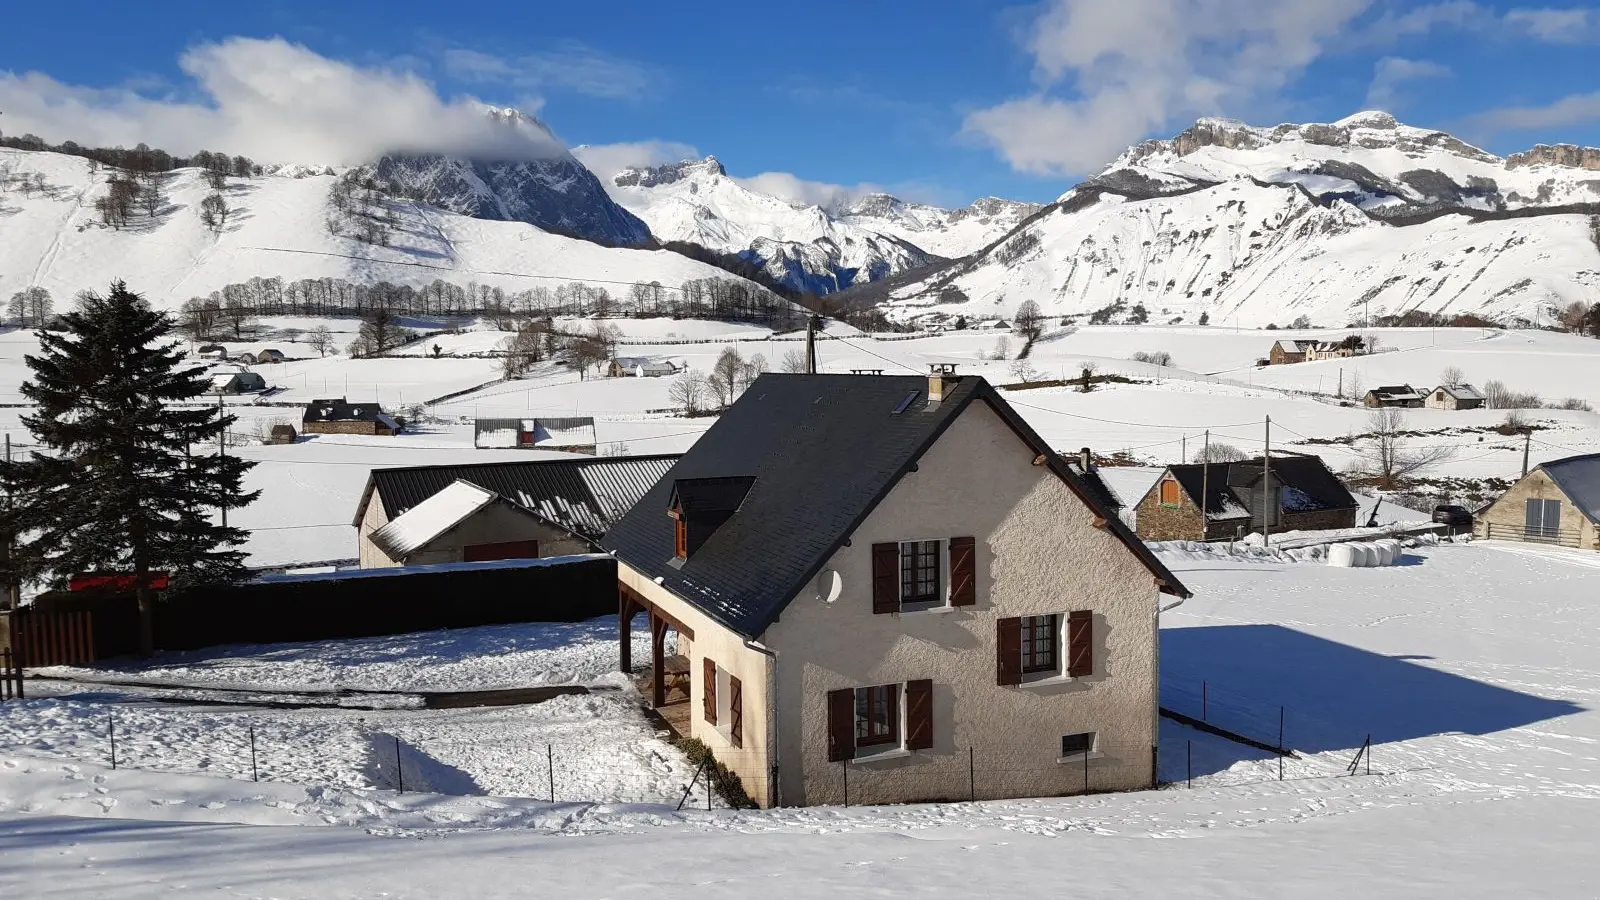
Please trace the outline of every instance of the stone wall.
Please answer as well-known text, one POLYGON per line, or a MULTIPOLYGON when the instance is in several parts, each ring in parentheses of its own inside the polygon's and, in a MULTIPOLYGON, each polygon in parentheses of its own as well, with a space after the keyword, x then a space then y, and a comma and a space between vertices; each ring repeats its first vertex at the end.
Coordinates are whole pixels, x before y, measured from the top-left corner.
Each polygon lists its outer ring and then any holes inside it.
POLYGON ((1341 510, 1324 510, 1294 513, 1286 513, 1282 516, 1280 530, 1286 531, 1305 530, 1322 530, 1351 528, 1356 527, 1358 508, 1352 508, 1341 510))
MULTIPOLYGON (((1176 508, 1159 502, 1159 481, 1137 506, 1137 533, 1140 538, 1147 541, 1186 540, 1203 540, 1200 511, 1186 493, 1180 493, 1180 504, 1176 508)), ((1227 534, 1217 535, 1221 537, 1231 536, 1231 529, 1227 534)))
POLYGON ((302 421, 302 433, 342 434, 363 435, 387 435, 391 434, 387 426, 375 421, 340 421, 332 422, 302 421))

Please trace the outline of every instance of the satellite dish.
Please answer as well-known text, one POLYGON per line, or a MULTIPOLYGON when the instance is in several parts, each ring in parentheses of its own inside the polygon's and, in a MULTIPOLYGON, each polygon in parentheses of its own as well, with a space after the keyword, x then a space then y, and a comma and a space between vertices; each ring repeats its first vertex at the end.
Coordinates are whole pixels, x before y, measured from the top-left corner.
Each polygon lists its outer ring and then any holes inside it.
POLYGON ((831 569, 825 569, 816 577, 816 590, 818 599, 825 603, 832 603, 838 599, 842 592, 843 585, 842 577, 838 571, 831 569))

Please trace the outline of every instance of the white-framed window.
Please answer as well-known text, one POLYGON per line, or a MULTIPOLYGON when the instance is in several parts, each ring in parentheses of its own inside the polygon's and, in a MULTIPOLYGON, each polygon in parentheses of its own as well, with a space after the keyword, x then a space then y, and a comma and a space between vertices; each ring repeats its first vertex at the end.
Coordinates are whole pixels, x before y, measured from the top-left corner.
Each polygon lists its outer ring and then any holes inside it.
POLYGON ((1093 759, 1101 756, 1098 746, 1098 732, 1080 732, 1076 733, 1066 734, 1061 736, 1059 763, 1080 762, 1086 759, 1093 759))

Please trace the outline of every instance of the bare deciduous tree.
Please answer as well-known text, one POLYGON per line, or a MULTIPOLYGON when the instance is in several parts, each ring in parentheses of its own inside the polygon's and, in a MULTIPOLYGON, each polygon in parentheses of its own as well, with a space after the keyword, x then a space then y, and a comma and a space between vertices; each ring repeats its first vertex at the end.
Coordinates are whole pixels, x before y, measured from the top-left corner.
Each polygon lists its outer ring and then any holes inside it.
POLYGON ((1044 317, 1038 304, 1032 300, 1026 300, 1018 306, 1013 319, 1013 327, 1017 334, 1023 337, 1029 342, 1036 340, 1042 332, 1044 317))
POLYGON ((319 357, 325 357, 334 347, 334 341, 330 329, 325 325, 320 325, 308 334, 307 343, 319 353, 319 357))
POLYGON ((1037 380, 1038 376, 1037 371, 1030 361, 1024 358, 1020 358, 1012 362, 1009 368, 1010 373, 1015 382, 1024 384, 1037 380))
POLYGON ((700 412, 707 399, 708 389, 706 377, 697 371, 689 370, 678 376, 668 390, 668 397, 675 404, 683 408, 686 415, 693 416, 700 412))
POLYGON ((1440 384, 1447 386, 1453 386, 1460 385, 1465 383, 1465 377, 1461 368, 1454 365, 1450 365, 1442 369, 1440 375, 1440 384))
POLYGON ((1368 415, 1368 434, 1356 437, 1352 445, 1357 455, 1355 470, 1377 481, 1377 487, 1392 491, 1408 479, 1452 458, 1456 449, 1445 445, 1412 447, 1408 435, 1406 414, 1400 408, 1379 408, 1368 415))
POLYGON ((1220 442, 1214 442, 1208 446, 1203 446, 1193 456, 1193 463, 1218 463, 1243 461, 1249 458, 1244 452, 1235 446, 1220 442))
POLYGON ((214 192, 202 199, 200 206, 200 215, 202 223, 209 229, 219 233, 226 225, 227 219, 231 211, 224 197, 220 193, 214 192))
POLYGON ((805 353, 798 349, 790 349, 784 355, 780 363, 780 372, 792 374, 804 374, 807 370, 807 363, 805 353))
POLYGON ((1136 361, 1159 366, 1169 367, 1173 366, 1173 357, 1168 351, 1139 351, 1134 353, 1132 359, 1136 361))
POLYGON ((1094 387, 1094 378, 1098 370, 1098 365, 1091 361, 1084 361, 1080 365, 1079 391, 1084 393, 1091 392, 1094 387))

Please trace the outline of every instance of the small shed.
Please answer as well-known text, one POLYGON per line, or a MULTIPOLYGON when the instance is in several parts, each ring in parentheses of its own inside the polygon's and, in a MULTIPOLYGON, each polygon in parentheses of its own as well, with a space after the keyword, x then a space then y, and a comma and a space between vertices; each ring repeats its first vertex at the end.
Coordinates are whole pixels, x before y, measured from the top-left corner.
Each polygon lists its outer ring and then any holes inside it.
POLYGON ((286 357, 280 350, 273 348, 267 348, 262 350, 257 354, 256 361, 262 364, 270 364, 281 363, 285 361, 286 357))
POLYGON ((242 352, 233 357, 233 361, 242 365, 252 365, 257 363, 258 359, 255 354, 248 352, 242 352))
POLYGON ((281 445, 294 444, 298 438, 298 434, 294 426, 287 424, 279 424, 272 427, 268 440, 268 444, 281 445))
POLYGON ((1365 406, 1373 408, 1387 407, 1404 408, 1421 408, 1424 404, 1424 397, 1408 384, 1376 387, 1368 391, 1363 400, 1365 406))
POLYGON ((480 449, 541 449, 594 455, 597 450, 596 428, 593 417, 544 417, 517 419, 479 419, 475 421, 474 446, 480 449))
POLYGON ((197 350, 197 354, 203 356, 210 356, 220 358, 226 358, 227 352, 225 346, 218 344, 213 343, 201 345, 197 350))
POLYGON ((647 357, 617 357, 610 361, 607 370, 608 377, 666 377, 674 375, 681 371, 680 367, 672 361, 647 357))
POLYGON ((235 395, 265 391, 268 387, 262 375, 246 370, 214 370, 210 375, 212 385, 210 389, 211 394, 235 395))
POLYGON ((1430 408, 1452 410, 1466 410, 1482 408, 1486 401, 1486 396, 1470 384, 1439 385, 1428 396, 1425 401, 1425 407, 1430 408))

